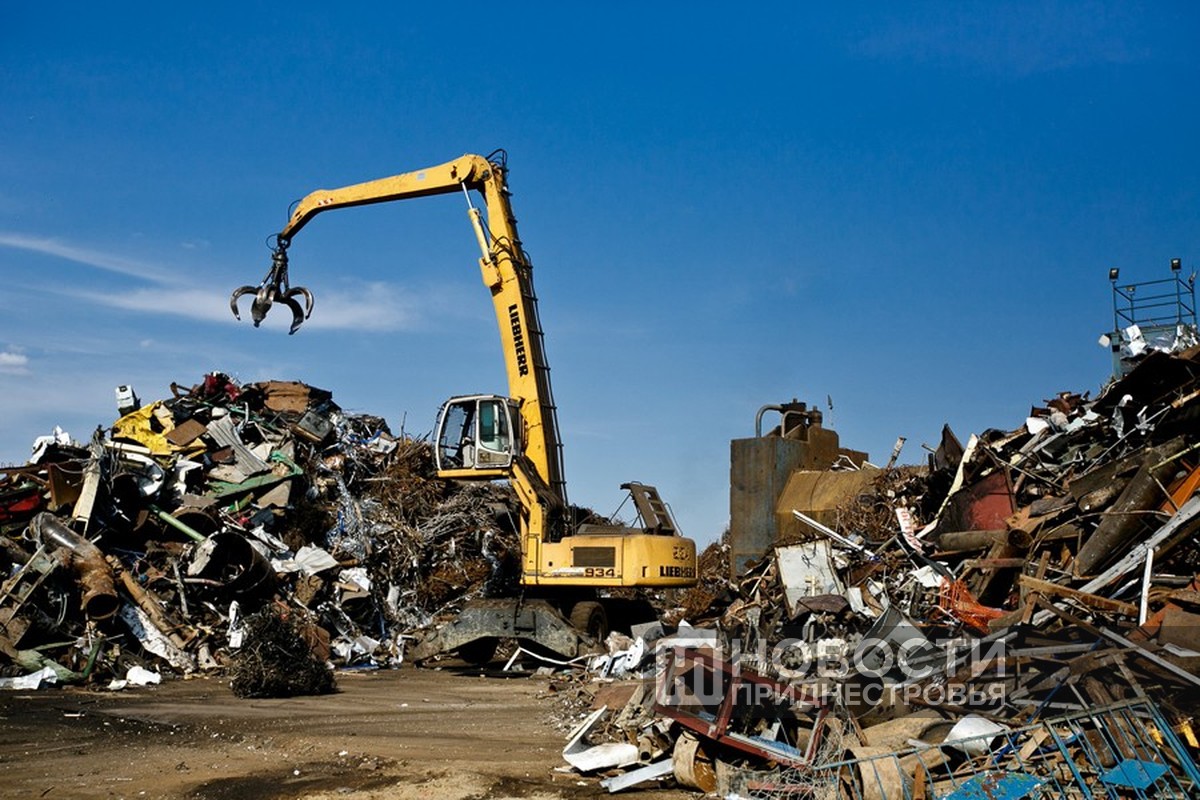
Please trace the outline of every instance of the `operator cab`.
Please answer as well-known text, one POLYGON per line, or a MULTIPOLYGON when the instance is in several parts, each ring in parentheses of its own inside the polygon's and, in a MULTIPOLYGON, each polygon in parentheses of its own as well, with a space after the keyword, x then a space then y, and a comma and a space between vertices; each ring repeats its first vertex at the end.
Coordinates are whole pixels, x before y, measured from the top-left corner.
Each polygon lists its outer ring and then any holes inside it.
POLYGON ((509 398, 493 395, 475 395, 450 398, 443 406, 438 420, 436 459, 439 472, 460 473, 464 471, 503 471, 511 467, 514 455, 519 452, 519 431, 520 418, 516 411, 516 403, 509 398))

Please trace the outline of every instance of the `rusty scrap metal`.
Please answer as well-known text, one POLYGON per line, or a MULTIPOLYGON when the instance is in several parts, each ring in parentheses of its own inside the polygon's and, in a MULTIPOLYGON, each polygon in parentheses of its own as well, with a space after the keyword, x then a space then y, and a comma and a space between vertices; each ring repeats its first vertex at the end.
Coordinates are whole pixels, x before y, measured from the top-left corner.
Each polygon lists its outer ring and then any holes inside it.
MULTIPOLYGON (((1019 796, 1038 786, 1087 796, 1100 790, 1156 799, 1200 796, 1200 744, 1192 721, 1200 714, 1200 640, 1190 628, 1200 616, 1200 432, 1193 423, 1200 405, 1200 348, 1171 354, 1154 353, 1095 398, 1064 391, 1032 409, 1025 424, 1012 431, 988 430, 962 446, 947 427, 928 465, 881 470, 831 514, 822 503, 820 521, 780 535, 760 559, 739 561, 734 580, 727 565, 729 544, 716 542, 701 556, 701 583, 663 613, 666 625, 690 623, 675 636, 711 636, 714 662, 777 682, 777 692, 811 693, 829 705, 824 736, 842 745, 813 759, 762 741, 803 742, 807 723, 767 716, 767 727, 746 728, 745 719, 764 721, 750 697, 724 694, 708 704, 656 705, 657 714, 693 736, 730 770, 717 793, 756 797, 806 796, 852 798, 1019 796), (919 749, 902 742, 868 746, 861 734, 915 708, 938 714, 948 726, 977 717, 1004 731, 978 739, 973 757, 934 735, 919 749), (778 569, 776 556, 782 549, 807 554, 818 540, 831 549, 810 554, 810 569, 778 569)), ((784 486, 788 476, 765 470, 762 485, 742 488, 744 493, 784 486)), ((684 780, 693 740, 678 736, 684 780)), ((657 678, 673 679, 678 665, 661 670, 657 678)), ((690 655, 685 674, 705 659, 690 655)), ((726 669, 709 665, 710 680, 726 669)))
POLYGON ((161 671, 228 668, 235 650, 236 619, 271 603, 314 612, 314 623, 333 663, 392 665, 405 659, 405 644, 428 627, 452 616, 467 600, 515 591, 519 564, 512 493, 501 485, 459 485, 438 480, 428 441, 391 435, 383 418, 341 412, 327 391, 295 383, 271 382, 242 386, 223 373, 211 373, 189 389, 173 383, 170 397, 153 405, 154 424, 187 434, 166 439, 154 426, 121 425, 122 441, 108 441, 101 433, 87 449, 60 435, 41 452, 52 462, 5 471, 0 496, 15 479, 22 492, 0 520, 0 559, 10 575, 0 593, 0 633, 23 646, 44 646, 55 661, 71 665, 92 661, 87 681, 122 673, 133 663, 158 663, 161 671), (40 530, 57 557, 25 547, 21 538, 37 539, 40 530), (51 472, 72 478, 80 489, 73 497, 47 477, 51 472), (96 650, 62 642, 94 642, 97 634, 117 644, 96 650), (82 593, 87 611, 75 613, 65 601, 82 593), (303 431, 328 429, 319 442, 303 431), (46 492, 59 499, 47 506, 46 492))
POLYGON ((115 587, 112 571, 99 547, 68 528, 51 514, 44 512, 37 515, 30 524, 31 531, 45 546, 64 548, 71 552, 70 562, 76 574, 81 591, 81 607, 89 619, 102 620, 112 617, 119 610, 119 601, 115 587))

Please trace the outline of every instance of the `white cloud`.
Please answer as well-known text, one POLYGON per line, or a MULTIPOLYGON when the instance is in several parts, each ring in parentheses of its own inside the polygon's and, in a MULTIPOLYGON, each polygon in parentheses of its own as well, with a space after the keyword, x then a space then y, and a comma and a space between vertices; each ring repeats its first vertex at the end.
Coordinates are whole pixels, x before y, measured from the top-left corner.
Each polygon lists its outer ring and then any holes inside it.
POLYGON ((314 328, 377 331, 410 330, 418 326, 422 319, 418 309, 428 303, 412 293, 394 285, 382 282, 371 282, 349 291, 329 292, 315 298, 313 317, 306 324, 314 328))
POLYGON ((164 314, 208 321, 224 321, 232 318, 228 302, 228 295, 218 291, 181 287, 148 287, 113 293, 68 291, 63 293, 108 307, 145 313, 164 314))
MULTIPOLYGON (((149 285, 119 292, 90 292, 56 286, 39 287, 44 291, 71 297, 109 308, 213 322, 233 322, 229 298, 225 291, 191 286, 178 274, 173 275, 125 258, 65 243, 55 239, 0 232, 0 246, 63 258, 83 265, 140 279, 149 285)), ((407 330, 417 326, 421 318, 419 308, 444 306, 435 296, 421 297, 396 285, 383 282, 351 282, 339 290, 322 292, 316 299, 314 316, 303 324, 307 329, 381 331, 407 330)), ((286 330, 291 323, 290 311, 285 305, 275 303, 263 326, 286 330)), ((243 322, 250 319, 250 298, 243 297, 239 304, 243 322)))
POLYGON ((10 348, 0 353, 0 373, 20 375, 29 374, 28 364, 29 360, 27 356, 10 348))
MULTIPOLYGON (((412 329, 420 319, 417 309, 423 303, 399 287, 381 282, 363 284, 350 291, 326 292, 315 298, 313 317, 302 324, 309 329, 381 331, 412 329)), ((117 293, 71 293, 100 305, 143 313, 172 315, 213 322, 234 322, 229 302, 229 294, 219 291, 191 288, 145 288, 117 293)), ((284 304, 274 302, 263 325, 268 328, 288 328, 291 322, 291 310, 284 304)), ((251 296, 240 297, 239 308, 243 323, 250 321, 251 296)), ((304 307, 304 298, 296 297, 297 301, 304 307)))
POLYGON ((174 277, 155 268, 124 258, 63 243, 53 238, 35 237, 22 234, 0 232, 0 246, 62 258, 79 264, 160 284, 169 284, 177 282, 174 277))

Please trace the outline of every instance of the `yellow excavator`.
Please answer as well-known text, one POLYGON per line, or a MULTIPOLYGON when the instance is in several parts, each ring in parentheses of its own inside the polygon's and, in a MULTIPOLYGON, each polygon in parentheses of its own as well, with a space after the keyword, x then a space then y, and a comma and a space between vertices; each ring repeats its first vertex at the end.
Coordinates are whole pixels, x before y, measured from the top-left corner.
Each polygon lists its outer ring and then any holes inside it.
POLYGON ((415 661, 450 650, 474 661, 487 659, 500 638, 526 639, 566 657, 575 657, 582 641, 602 639, 608 630, 608 613, 600 592, 605 589, 682 588, 696 584, 697 566, 695 542, 680 535, 672 515, 654 487, 634 482, 625 484, 639 516, 639 528, 607 524, 574 524, 567 504, 560 438, 530 262, 521 245, 510 201, 503 150, 486 157, 469 154, 441 165, 330 190, 316 190, 301 200, 275 241, 270 270, 259 285, 239 287, 231 296, 231 309, 239 320, 238 299, 253 294, 251 313, 256 328, 275 301, 290 307, 293 334, 313 311, 313 296, 306 288, 289 286, 288 250, 294 236, 317 214, 329 210, 459 192, 465 195, 470 222, 482 254, 478 264, 494 305, 508 377, 509 395, 452 396, 442 407, 436 430, 436 457, 439 477, 458 480, 509 480, 520 504, 519 532, 522 550, 521 597, 477 601, 467 606, 456 619, 422 641, 410 655, 415 661), (474 205, 472 191, 482 197, 483 211, 474 205))

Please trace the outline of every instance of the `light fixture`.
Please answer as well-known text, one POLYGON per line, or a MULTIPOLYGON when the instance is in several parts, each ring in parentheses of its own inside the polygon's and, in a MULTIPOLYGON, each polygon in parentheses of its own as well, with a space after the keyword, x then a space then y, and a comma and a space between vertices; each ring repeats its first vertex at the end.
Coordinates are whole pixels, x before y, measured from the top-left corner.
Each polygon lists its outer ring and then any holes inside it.
POLYGON ((1173 258, 1170 263, 1170 267, 1173 272, 1181 272, 1181 259, 1177 258, 1173 258))
POLYGON ((1114 267, 1109 269, 1109 280, 1114 282, 1118 280, 1119 276, 1119 268, 1114 267))

